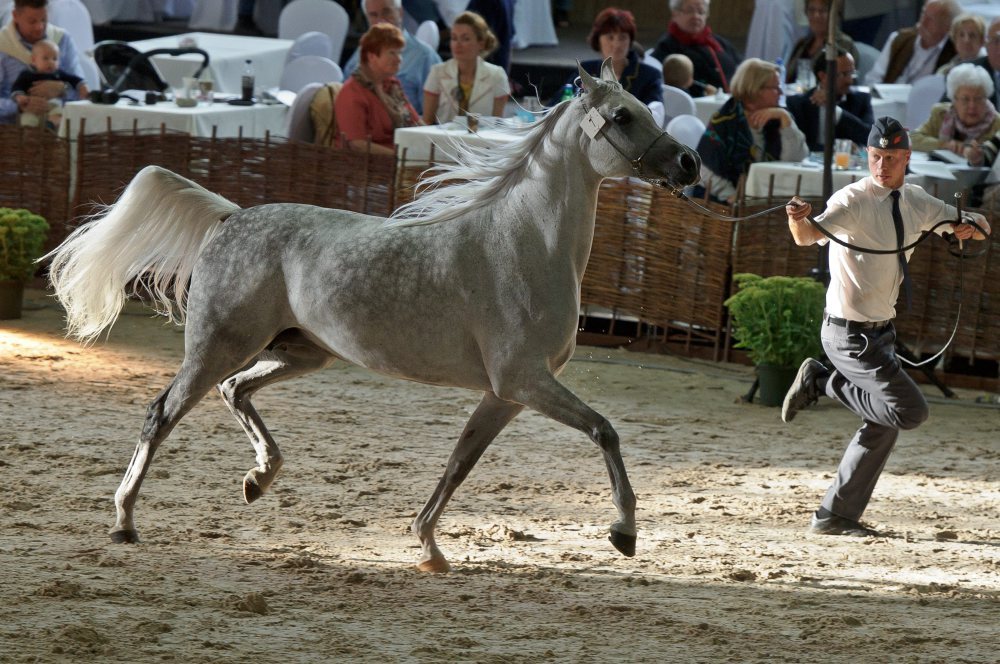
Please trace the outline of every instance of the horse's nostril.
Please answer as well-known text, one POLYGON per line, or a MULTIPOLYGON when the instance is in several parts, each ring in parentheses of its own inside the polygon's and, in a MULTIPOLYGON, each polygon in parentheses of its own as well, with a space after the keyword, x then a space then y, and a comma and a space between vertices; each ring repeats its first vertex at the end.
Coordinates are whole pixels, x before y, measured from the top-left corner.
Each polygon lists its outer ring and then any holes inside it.
POLYGON ((679 161, 681 166, 685 172, 694 174, 700 171, 700 167, 699 160, 689 152, 685 152, 681 156, 679 161))

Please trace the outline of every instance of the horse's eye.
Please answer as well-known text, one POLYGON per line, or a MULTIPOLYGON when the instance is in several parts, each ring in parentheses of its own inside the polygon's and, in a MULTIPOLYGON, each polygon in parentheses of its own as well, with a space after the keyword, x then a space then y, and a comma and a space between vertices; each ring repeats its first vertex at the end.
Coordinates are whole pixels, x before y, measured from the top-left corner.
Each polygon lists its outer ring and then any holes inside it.
POLYGON ((631 122, 632 118, 631 112, 627 109, 623 107, 615 109, 612 116, 615 123, 619 125, 626 125, 631 122))

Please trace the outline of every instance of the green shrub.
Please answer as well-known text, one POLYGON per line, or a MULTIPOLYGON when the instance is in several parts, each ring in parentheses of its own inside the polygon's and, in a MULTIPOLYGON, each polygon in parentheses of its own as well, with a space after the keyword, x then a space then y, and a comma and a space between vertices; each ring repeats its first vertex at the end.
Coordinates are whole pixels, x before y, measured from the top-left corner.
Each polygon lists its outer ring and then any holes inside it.
POLYGON ((805 358, 821 355, 820 331, 825 299, 825 287, 814 279, 808 278, 777 276, 764 278, 754 274, 742 273, 734 275, 734 283, 739 290, 725 301, 732 319, 733 336, 737 341, 736 347, 748 349, 753 363, 784 367, 797 367, 805 358))
POLYGON ((25 209, 0 208, 0 280, 27 281, 37 268, 35 261, 41 256, 49 227, 45 219, 25 209))

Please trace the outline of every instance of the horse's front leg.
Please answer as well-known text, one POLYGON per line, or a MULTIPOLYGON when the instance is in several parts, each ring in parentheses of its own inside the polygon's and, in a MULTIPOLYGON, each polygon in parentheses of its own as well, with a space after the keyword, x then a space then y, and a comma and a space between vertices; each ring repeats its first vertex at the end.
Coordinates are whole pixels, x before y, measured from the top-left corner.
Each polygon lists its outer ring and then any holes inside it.
POLYGON ((588 406, 546 371, 532 376, 519 375, 515 380, 502 386, 497 392, 502 397, 521 403, 557 421, 586 433, 602 450, 612 486, 612 498, 620 518, 611 525, 609 539, 615 548, 628 557, 634 556, 637 536, 635 517, 636 499, 630 484, 620 452, 619 436, 607 419, 588 406))
POLYGON ((468 421, 462 434, 448 461, 447 467, 433 494, 413 522, 411 529, 420 540, 423 552, 418 569, 431 572, 448 572, 450 566, 436 544, 434 533, 439 518, 450 498, 466 477, 490 444, 509 422, 523 409, 523 405, 502 400, 492 393, 487 392, 468 421))

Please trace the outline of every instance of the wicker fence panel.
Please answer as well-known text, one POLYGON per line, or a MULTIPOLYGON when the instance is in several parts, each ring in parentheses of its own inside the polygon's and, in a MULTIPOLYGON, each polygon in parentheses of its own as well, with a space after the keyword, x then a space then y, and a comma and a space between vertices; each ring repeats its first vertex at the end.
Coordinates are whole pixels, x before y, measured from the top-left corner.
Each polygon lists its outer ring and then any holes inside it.
MULTIPOLYGON (((765 215, 736 223, 733 253, 733 273, 749 272, 766 277, 779 275, 792 276, 808 276, 818 264, 820 252, 826 250, 817 245, 810 247, 800 247, 795 244, 788 229, 787 216, 783 207, 765 215)), ((782 201, 747 199, 740 211, 740 216, 750 215, 782 204, 782 201)), ((819 212, 822 202, 811 200, 815 213, 819 212)))
MULTIPOLYGON (((947 343, 958 318, 960 324, 948 353, 962 357, 992 359, 1000 359, 1000 276, 1000 252, 990 244, 985 255, 972 258, 958 259, 949 253, 949 244, 937 237, 924 241, 911 255, 909 266, 913 295, 913 307, 908 311, 902 292, 896 306, 897 312, 896 325, 899 339, 916 353, 934 353, 947 343)), ((975 252, 983 246, 978 242, 970 242, 968 249, 975 252)))
POLYGON ((181 132, 161 130, 135 130, 131 131, 113 131, 91 134, 80 134, 76 139, 76 189, 74 197, 74 212, 76 216, 91 214, 97 205, 113 203, 138 171, 149 165, 161 166, 186 177, 193 177, 190 168, 192 141, 190 136, 181 132))
POLYGON ((64 239, 71 229, 69 222, 70 154, 68 143, 43 129, 0 124, 0 196, 0 207, 24 208, 45 218, 51 227, 45 247, 51 249, 64 239))
MULTIPOLYGON (((649 259, 643 293, 643 318, 666 329, 669 337, 671 330, 681 333, 688 344, 695 339, 707 340, 713 345, 717 358, 725 332, 725 313, 723 304, 729 289, 733 225, 698 211, 662 188, 653 188, 647 235, 644 239, 649 259)), ((707 207, 717 213, 729 213, 728 208, 708 203, 707 207)))
POLYGON ((640 181, 624 178, 604 180, 600 188, 597 203, 594 234, 591 252, 581 288, 581 304, 606 308, 612 311, 642 318, 642 294, 645 265, 649 258, 636 241, 644 232, 650 203, 649 187, 640 181))

